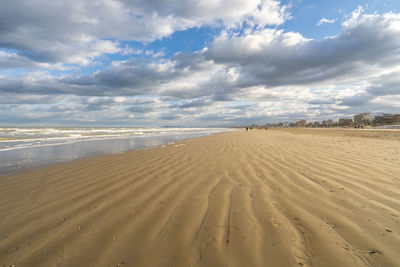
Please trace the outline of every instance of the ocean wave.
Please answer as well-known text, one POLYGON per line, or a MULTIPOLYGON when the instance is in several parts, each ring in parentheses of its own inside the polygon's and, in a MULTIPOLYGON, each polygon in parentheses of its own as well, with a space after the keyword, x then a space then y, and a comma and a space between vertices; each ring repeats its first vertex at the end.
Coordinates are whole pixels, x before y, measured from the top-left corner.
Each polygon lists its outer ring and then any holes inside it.
POLYGON ((0 128, 0 152, 3 151, 44 146, 50 146, 68 144, 84 141, 94 141, 107 139, 126 138, 153 136, 180 135, 184 134, 197 133, 210 134, 230 130, 225 128, 0 128))

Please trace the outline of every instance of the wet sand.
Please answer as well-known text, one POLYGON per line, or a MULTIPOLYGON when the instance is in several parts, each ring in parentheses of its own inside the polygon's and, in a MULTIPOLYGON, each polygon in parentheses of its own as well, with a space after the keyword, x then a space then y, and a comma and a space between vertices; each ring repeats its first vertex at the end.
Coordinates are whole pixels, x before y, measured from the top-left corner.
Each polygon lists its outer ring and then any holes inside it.
POLYGON ((400 266, 400 131, 325 130, 317 129, 283 129, 233 132, 186 140, 163 147, 84 159, 21 172, 0 178, 0 266, 145 266, 400 266))

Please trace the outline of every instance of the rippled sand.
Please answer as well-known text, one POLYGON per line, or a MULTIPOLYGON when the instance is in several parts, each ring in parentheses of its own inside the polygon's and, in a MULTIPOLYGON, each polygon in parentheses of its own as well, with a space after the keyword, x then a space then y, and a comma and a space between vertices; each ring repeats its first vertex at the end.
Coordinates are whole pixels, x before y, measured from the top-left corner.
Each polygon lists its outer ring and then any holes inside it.
POLYGON ((81 160, 23 172, 10 176, 0 178, 0 266, 107 266, 378 266, 400 266, 400 131, 369 131, 293 129, 226 133, 184 141, 163 147, 81 160))

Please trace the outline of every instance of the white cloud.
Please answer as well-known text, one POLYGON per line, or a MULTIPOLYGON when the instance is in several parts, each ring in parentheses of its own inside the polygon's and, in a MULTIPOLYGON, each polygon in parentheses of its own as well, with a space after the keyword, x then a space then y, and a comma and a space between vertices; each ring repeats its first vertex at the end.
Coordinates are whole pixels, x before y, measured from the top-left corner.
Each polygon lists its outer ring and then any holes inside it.
POLYGON ((194 27, 209 26, 240 27, 246 20, 261 27, 268 25, 279 25, 287 19, 286 7, 274 0, 262 0, 192 1, 134 0, 130 1, 114 0, 101 0, 97 1, 83 0, 55 1, 49 0, 40 1, 30 0, 15 0, 3 3, 0 12, 0 47, 16 50, 18 55, 28 58, 32 61, 50 64, 63 63, 85 65, 92 64, 96 57, 106 54, 120 53, 124 55, 137 54, 141 51, 131 49, 127 47, 121 48, 117 41, 110 40, 149 42, 168 36, 177 31, 184 30, 194 27))
POLYGON ((122 48, 121 55, 139 55, 143 53, 144 52, 140 49, 135 49, 128 46, 124 46, 126 47, 122 48))
POLYGON ((337 20, 337 18, 333 19, 332 19, 323 18, 319 20, 317 24, 317 26, 319 26, 326 23, 331 24, 335 23, 337 20))
MULTIPOLYGON (((0 93, 12 102, 5 100, 0 103, 0 121, 23 120, 23 113, 33 114, 36 119, 69 119, 77 121, 94 121, 101 116, 105 122, 125 124, 129 118, 142 125, 165 125, 167 120, 174 119, 183 124, 208 125, 222 121, 228 125, 273 118, 292 120, 303 117, 314 119, 352 114, 368 107, 383 111, 392 111, 399 106, 400 86, 400 14, 364 14, 362 8, 357 9, 342 25, 342 32, 335 36, 319 40, 306 39, 301 33, 263 27, 272 24, 277 25, 286 19, 287 13, 276 1, 225 1, 226 8, 218 14, 215 10, 223 2, 169 2, 157 1, 158 5, 152 6, 155 2, 123 2, 103 0, 97 3, 83 2, 72 7, 65 3, 70 8, 73 19, 61 17, 67 33, 52 32, 52 26, 46 26, 46 19, 32 25, 42 25, 52 33, 46 40, 39 39, 42 28, 20 30, 28 35, 21 35, 19 31, 6 30, 15 26, 5 24, 1 31, 6 35, 0 35, 0 45, 13 45, 19 49, 0 51, 0 68, 27 66, 50 66, 62 68, 63 63, 85 65, 92 64, 104 54, 143 55, 126 60, 113 60, 109 66, 87 75, 66 74, 58 77, 42 71, 10 76, 0 74, 0 93), (110 36, 147 41, 167 35, 179 29, 219 22, 227 27, 203 50, 193 53, 180 52, 167 59, 161 51, 153 51, 145 48, 136 50, 124 45, 123 40, 103 39, 110 36), (98 18, 115 11, 114 24, 107 25, 98 18), (131 21, 141 21, 135 29, 127 29, 125 23, 131 21), (151 31, 157 23, 164 23, 165 27, 151 31), (242 32, 236 30, 244 24, 251 25, 242 32), (74 33, 68 26, 76 23, 78 28, 74 33), (88 6, 97 11, 88 16, 88 6), (265 11, 272 16, 258 15, 265 11), (384 101, 389 101, 390 105, 384 107, 384 101), (128 18, 127 9, 134 18, 128 18), (25 43, 33 36, 31 44, 25 43), (235 10, 234 5, 242 7, 235 10), (114 25, 118 30, 112 32, 114 25)), ((17 21, 22 28, 26 24, 17 21)))
POLYGON ((146 50, 145 53, 145 55, 150 56, 155 58, 162 57, 166 54, 165 53, 164 51, 160 51, 156 52, 152 50, 146 50))
POLYGON ((271 87, 290 85, 318 85, 339 84, 369 80, 375 76, 399 67, 400 53, 400 15, 391 13, 383 15, 372 14, 361 15, 357 11, 344 23, 342 32, 334 37, 327 38, 322 40, 312 40, 304 38, 300 33, 286 32, 282 30, 266 29, 252 31, 240 36, 231 36, 224 34, 214 40, 205 54, 207 59, 212 60, 218 64, 232 65, 240 68, 240 77, 238 81, 241 86, 260 85, 271 87))
POLYGON ((122 51, 118 42, 114 42, 107 40, 94 40, 92 41, 87 41, 81 44, 76 46, 76 51, 71 51, 71 56, 65 56, 65 62, 71 64, 76 64, 84 66, 91 64, 93 60, 102 55, 107 54, 114 54, 122 51))

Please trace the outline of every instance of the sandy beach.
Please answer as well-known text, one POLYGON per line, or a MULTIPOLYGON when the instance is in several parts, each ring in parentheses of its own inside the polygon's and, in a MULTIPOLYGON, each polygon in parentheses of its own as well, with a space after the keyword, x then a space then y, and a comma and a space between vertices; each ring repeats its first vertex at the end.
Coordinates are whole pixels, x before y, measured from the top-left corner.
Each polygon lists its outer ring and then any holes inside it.
POLYGON ((0 178, 0 266, 270 266, 400 266, 400 131, 390 131, 302 129, 272 129, 222 133, 211 136, 190 139, 162 147, 83 159, 20 172, 0 178))

